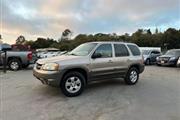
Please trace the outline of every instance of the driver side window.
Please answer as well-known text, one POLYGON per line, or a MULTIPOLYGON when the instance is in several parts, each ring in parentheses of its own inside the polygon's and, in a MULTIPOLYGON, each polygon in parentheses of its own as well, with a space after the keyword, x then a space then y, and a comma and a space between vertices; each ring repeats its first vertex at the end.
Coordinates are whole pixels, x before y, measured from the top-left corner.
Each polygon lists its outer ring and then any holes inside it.
POLYGON ((94 54, 101 54, 101 57, 99 58, 107 58, 112 57, 112 45, 110 44, 104 44, 100 45, 95 51, 94 54))

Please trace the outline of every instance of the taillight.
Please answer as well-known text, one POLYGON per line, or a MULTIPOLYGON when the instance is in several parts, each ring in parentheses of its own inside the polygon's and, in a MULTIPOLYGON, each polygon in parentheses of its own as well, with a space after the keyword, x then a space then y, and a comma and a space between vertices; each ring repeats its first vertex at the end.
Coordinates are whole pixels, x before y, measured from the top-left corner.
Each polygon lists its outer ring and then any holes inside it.
POLYGON ((32 60, 32 53, 28 53, 27 58, 28 60, 32 60))

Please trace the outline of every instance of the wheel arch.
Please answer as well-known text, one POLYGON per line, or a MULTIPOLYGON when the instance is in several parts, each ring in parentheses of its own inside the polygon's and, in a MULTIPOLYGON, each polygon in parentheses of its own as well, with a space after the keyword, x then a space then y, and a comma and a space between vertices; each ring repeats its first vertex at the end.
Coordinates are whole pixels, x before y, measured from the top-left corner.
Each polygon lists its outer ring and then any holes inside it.
POLYGON ((135 68, 139 71, 137 72, 140 72, 140 64, 133 64, 131 65, 130 65, 128 70, 134 67, 135 68))
POLYGON ((7 62, 7 64, 10 60, 17 59, 22 63, 22 61, 20 57, 12 56, 10 57, 8 57, 7 62))
MULTIPOLYGON (((62 79, 63 79, 66 74, 70 72, 78 72, 82 74, 85 78, 85 84, 87 84, 88 78, 88 73, 86 69, 78 67, 76 68, 77 67, 73 68, 70 68, 65 70, 63 74, 61 79, 62 79)), ((60 82, 59 84, 61 85, 61 82, 62 80, 60 82)))

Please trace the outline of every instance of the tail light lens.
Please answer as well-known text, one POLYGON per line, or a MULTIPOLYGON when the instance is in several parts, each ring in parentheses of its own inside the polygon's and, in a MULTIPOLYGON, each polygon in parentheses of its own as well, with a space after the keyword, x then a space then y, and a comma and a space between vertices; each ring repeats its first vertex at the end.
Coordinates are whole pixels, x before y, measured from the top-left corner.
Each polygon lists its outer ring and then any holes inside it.
POLYGON ((32 60, 32 53, 29 53, 27 56, 28 61, 29 60, 32 60))

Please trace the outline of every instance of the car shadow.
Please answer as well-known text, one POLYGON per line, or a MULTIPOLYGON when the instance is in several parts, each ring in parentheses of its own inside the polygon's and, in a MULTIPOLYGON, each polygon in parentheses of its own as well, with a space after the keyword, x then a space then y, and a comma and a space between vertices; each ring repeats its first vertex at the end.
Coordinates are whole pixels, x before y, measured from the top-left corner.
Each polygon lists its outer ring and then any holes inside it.
MULTIPOLYGON (((33 65, 28 66, 30 67, 24 68, 19 69, 21 70, 15 71, 13 72, 24 71, 28 71, 33 69, 33 65)), ((0 72, 3 72, 4 70, 4 69, 1 65, 0 67, 0 72)), ((8 67, 8 65, 6 69, 7 73, 9 71, 11 71, 8 67)))
POLYGON ((109 80, 111 79, 104 80, 94 81, 90 82, 87 86, 88 89, 92 89, 93 88, 94 89, 103 87, 114 86, 114 87, 117 86, 121 86, 119 85, 124 86, 125 85, 124 80, 119 78, 112 78, 114 79, 109 80))
MULTIPOLYGON (((108 88, 113 86, 113 88, 119 87, 122 86, 126 86, 123 79, 113 79, 109 80, 102 80, 90 82, 86 87, 83 93, 92 93, 92 91, 96 92, 97 91, 108 88)), ((51 97, 55 98, 58 97, 69 98, 67 97, 66 96, 62 94, 61 89, 57 87, 48 86, 44 85, 39 85, 35 87, 36 94, 37 94, 41 96, 44 96, 46 98, 53 98, 51 97)))

